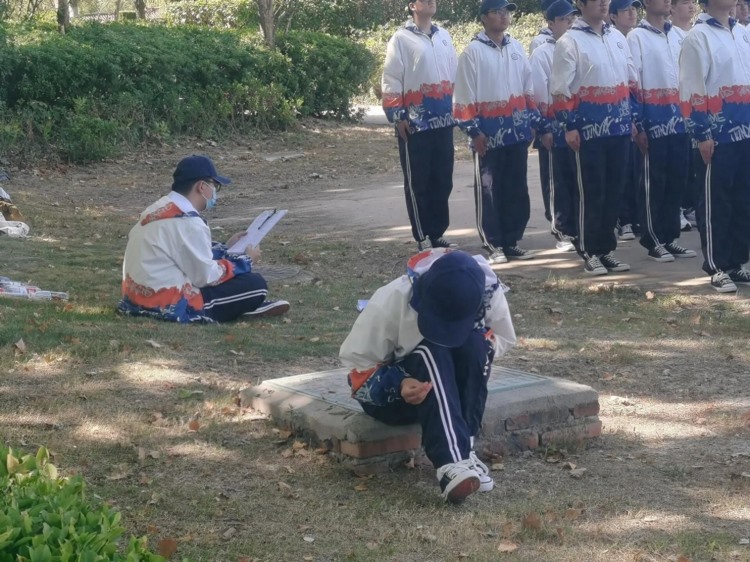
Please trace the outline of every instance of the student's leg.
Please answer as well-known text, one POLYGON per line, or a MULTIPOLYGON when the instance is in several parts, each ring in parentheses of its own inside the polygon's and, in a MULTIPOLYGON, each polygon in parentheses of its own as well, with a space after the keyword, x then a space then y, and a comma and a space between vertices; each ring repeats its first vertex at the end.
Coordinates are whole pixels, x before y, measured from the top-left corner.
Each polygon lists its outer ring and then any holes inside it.
POLYGON ((502 148, 494 148, 488 150, 483 158, 474 154, 475 164, 478 157, 478 177, 475 177, 475 202, 477 226, 483 245, 489 244, 498 249, 502 246, 502 239, 500 226, 496 210, 494 177, 495 171, 502 162, 502 148))
POLYGON ((535 143, 538 152, 539 166, 540 182, 543 201, 544 204, 545 216, 548 222, 552 222, 553 218, 551 212, 551 201, 550 197, 551 189, 550 158, 550 152, 539 143, 535 143))
POLYGON ((746 263, 750 258, 748 251, 750 246, 750 175, 747 170, 747 164, 750 160, 750 139, 733 143, 735 151, 734 160, 740 164, 735 171, 733 188, 730 194, 731 200, 731 216, 730 221, 728 266, 729 270, 736 270, 746 263))
POLYGON ((416 133, 409 135, 407 143, 398 136, 399 155, 404 178, 404 189, 407 211, 414 239, 418 242, 422 241, 428 236, 423 223, 429 215, 429 205, 426 197, 429 193, 431 149, 429 131, 416 133))
POLYGON ((598 249, 603 255, 614 251, 617 246, 617 238, 615 233, 618 217, 617 203, 622 200, 622 193, 628 180, 632 173, 632 160, 629 151, 633 144, 629 136, 619 136, 599 139, 605 149, 603 157, 605 168, 603 194, 601 200, 599 229, 597 234, 598 242, 598 249))
POLYGON ((204 302, 204 313, 217 322, 225 322, 234 320, 243 314, 254 311, 263 303, 268 293, 266 281, 258 273, 249 272, 235 277, 218 285, 205 287, 201 289, 204 302))
POLYGON ((577 234, 577 196, 575 157, 573 151, 568 147, 554 147, 553 152, 553 167, 555 226, 556 230, 564 235, 575 238, 577 234))
POLYGON ((423 228, 426 235, 431 238, 436 239, 442 237, 449 226, 450 221, 449 210, 449 199, 453 186, 454 150, 453 127, 444 127, 429 132, 432 138, 432 147, 430 169, 429 192, 427 196, 427 216, 423 218, 423 228))
POLYGON ((491 371, 494 354, 494 347, 484 334, 478 331, 473 331, 467 340, 461 347, 452 349, 452 353, 463 418, 466 421, 469 433, 472 437, 476 436, 481 428, 487 397, 487 385, 491 371))
POLYGON ((433 344, 425 340, 400 363, 403 368, 411 377, 424 382, 431 382, 433 387, 423 402, 416 407, 422 428, 422 440, 426 455, 436 468, 449 464, 456 463, 469 458, 470 446, 470 435, 467 423, 463 416, 455 365, 451 349, 433 344))
POLYGON ((502 158, 494 169, 493 187, 495 187, 495 206, 502 233, 502 247, 514 247, 522 238, 530 216, 530 201, 528 192, 527 175, 528 145, 524 142, 515 144, 502 148, 502 158))
POLYGON ((601 227, 600 226, 605 198, 606 182, 605 169, 606 171, 605 151, 603 147, 603 139, 581 140, 580 150, 574 153, 576 164, 576 181, 578 189, 578 233, 577 248, 579 253, 585 260, 592 256, 608 253, 600 238, 601 227))
POLYGON ((681 232, 680 223, 681 205, 686 187, 690 181, 690 169, 686 164, 690 157, 690 138, 688 134, 668 135, 669 142, 668 151, 666 158, 666 183, 664 199, 664 205, 660 212, 663 231, 662 238, 665 244, 670 244, 679 238, 681 232))
MULTIPOLYGON (((669 137, 649 139, 648 151, 644 159, 643 181, 641 183, 643 205, 641 221, 642 229, 640 244, 648 250, 671 241, 664 239, 663 235, 666 229, 665 221, 669 221, 670 217, 665 216, 668 174, 673 169, 668 160, 670 153, 669 148, 670 144, 669 137)), ((679 220, 678 211, 675 211, 673 219, 679 220)))

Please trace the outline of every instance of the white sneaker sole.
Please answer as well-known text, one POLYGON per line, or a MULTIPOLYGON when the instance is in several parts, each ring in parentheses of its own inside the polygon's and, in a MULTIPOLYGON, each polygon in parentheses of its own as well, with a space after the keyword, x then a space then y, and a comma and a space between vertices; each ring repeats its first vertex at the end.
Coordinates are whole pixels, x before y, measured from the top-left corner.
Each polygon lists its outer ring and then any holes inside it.
POLYGON ((285 301, 277 301, 261 307, 253 311, 246 313, 242 316, 257 317, 272 317, 281 315, 287 312, 290 308, 290 304, 285 301))
POLYGON ((453 504, 460 504, 469 496, 479 490, 480 486, 479 478, 476 476, 471 476, 451 486, 450 486, 443 492, 443 496, 446 501, 453 504))
POLYGON ((656 257, 649 255, 648 258, 652 260, 657 262, 664 263, 674 262, 676 260, 675 259, 674 255, 660 257, 656 257))
POLYGON ((606 268, 602 267, 600 268, 596 268, 592 270, 587 270, 589 269, 584 268, 585 273, 592 276, 600 276, 607 275, 608 272, 606 268))
POLYGON ((722 293, 732 293, 737 292, 737 287, 736 285, 732 286, 716 286, 712 284, 712 286, 717 292, 722 293))

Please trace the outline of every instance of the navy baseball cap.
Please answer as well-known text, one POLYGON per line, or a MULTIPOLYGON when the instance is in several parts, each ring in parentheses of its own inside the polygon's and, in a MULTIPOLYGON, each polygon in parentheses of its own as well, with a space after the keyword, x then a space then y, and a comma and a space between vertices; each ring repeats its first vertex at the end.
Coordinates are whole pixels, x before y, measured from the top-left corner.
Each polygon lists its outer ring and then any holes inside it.
POLYGON ((516 4, 507 2, 509 0, 482 0, 479 11, 480 16, 492 10, 497 10, 505 8, 509 11, 513 11, 517 8, 516 4))
POLYGON ((546 20, 553 20, 558 17, 563 17, 577 12, 578 10, 567 0, 554 0, 546 9, 544 13, 546 20))
POLYGON ((633 5, 636 8, 642 8, 642 3, 638 0, 611 0, 609 8, 609 14, 617 14, 618 11, 626 9, 633 5))
POLYGON ((472 330, 483 302, 485 287, 485 275, 478 263, 469 254, 459 251, 452 251, 439 259, 422 275, 414 282, 413 293, 410 303, 412 307, 418 314, 418 327, 421 334, 429 341, 444 347, 458 347, 465 342, 472 330))
POLYGON ((231 183, 231 179, 218 175, 215 167, 213 163, 208 157, 200 155, 192 155, 181 160, 178 164, 173 174, 173 187, 184 184, 190 181, 198 180, 204 178, 210 178, 222 185, 227 185, 231 183))

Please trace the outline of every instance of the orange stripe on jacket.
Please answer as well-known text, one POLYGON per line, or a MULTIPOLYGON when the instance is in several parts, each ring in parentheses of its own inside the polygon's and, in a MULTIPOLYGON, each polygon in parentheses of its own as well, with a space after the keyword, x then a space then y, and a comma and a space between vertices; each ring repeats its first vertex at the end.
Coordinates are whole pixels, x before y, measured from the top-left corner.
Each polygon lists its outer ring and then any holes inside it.
POLYGON ((158 290, 138 284, 128 275, 122 283, 122 294, 126 297, 134 304, 141 307, 151 309, 163 309, 176 304, 184 297, 187 301, 189 306, 196 310, 202 310, 204 303, 201 291, 189 284, 184 285, 181 289, 176 287, 163 288, 158 290))
POLYGON ((351 385, 352 393, 353 393, 360 389, 374 372, 379 368, 379 365, 364 371, 359 371, 355 369, 352 369, 349 374, 349 378, 351 385))
POLYGON ((611 87, 584 87, 580 88, 577 94, 578 102, 583 102, 601 104, 615 104, 629 98, 630 86, 622 84, 611 87))
POLYGON ((507 100, 487 102, 480 102, 466 105, 458 104, 454 104, 454 117, 461 121, 468 121, 477 117, 491 118, 512 116, 515 111, 519 111, 527 109, 535 109, 529 107, 526 95, 520 96, 512 96, 507 100))
POLYGON ((425 98, 441 99, 447 96, 452 96, 453 92, 453 84, 449 81, 443 81, 438 84, 422 84, 419 90, 411 90, 401 94, 397 94, 391 93, 387 94, 383 94, 382 103, 384 108, 394 108, 421 105, 425 98))
POLYGON ((663 88, 659 89, 643 90, 641 93, 642 99, 645 104, 652 105, 677 105, 680 103, 679 96, 679 92, 677 88, 663 88))

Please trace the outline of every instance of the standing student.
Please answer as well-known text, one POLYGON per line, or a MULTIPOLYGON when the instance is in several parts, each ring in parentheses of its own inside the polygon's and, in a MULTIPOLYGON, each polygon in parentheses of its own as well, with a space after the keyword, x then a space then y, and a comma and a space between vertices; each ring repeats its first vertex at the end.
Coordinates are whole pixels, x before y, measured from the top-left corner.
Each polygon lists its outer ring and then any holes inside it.
POLYGON ((682 42, 667 19, 671 9, 670 0, 644 0, 646 16, 627 37, 639 83, 639 98, 641 102, 641 112, 636 142, 644 157, 642 189, 640 199, 643 203, 640 244, 647 249, 649 258, 659 262, 670 262, 677 258, 693 258, 696 253, 675 243, 680 234, 680 207, 683 191, 688 179, 688 162, 690 151, 690 142, 680 110, 679 89, 679 58, 682 42))
POLYGON ((684 36, 692 27, 697 9, 696 0, 671 0, 671 4, 670 21, 677 30, 678 35, 684 36), (680 31, 684 31, 684 33, 680 33, 680 31))
POLYGON ((510 259, 531 259, 532 253, 517 246, 524 233, 530 214, 530 203, 527 184, 527 168, 528 146, 533 137, 532 124, 538 125, 540 116, 533 98, 531 74, 528 59, 520 43, 506 33, 511 21, 511 12, 517 7, 506 0, 482 0, 479 16, 485 30, 475 36, 459 58, 454 99, 454 115, 459 125, 470 137, 475 160, 475 195, 477 228, 484 247, 489 251, 491 264, 505 263, 510 259))
POLYGON ((554 53, 550 88, 556 115, 565 130, 566 142, 575 153, 579 201, 579 217, 577 249, 584 262, 584 271, 591 275, 604 275, 611 271, 618 272, 630 270, 630 266, 619 261, 614 255, 617 244, 615 233, 619 204, 623 192, 636 103, 630 91, 636 88, 636 75, 625 38, 604 21, 608 18, 608 3, 591 0, 578 0, 577 6, 582 15, 557 42, 554 53))
MULTIPOLYGON (((549 38, 553 37, 554 33, 550 26, 548 24, 547 27, 543 27, 535 37, 530 41, 528 54, 531 55, 536 48, 544 43, 549 38)), ((552 3, 557 0, 542 0, 540 5, 542 13, 544 14, 552 3)))
POLYGON ((450 35, 431 21, 437 9, 435 0, 416 0, 407 4, 411 19, 391 37, 388 44, 382 79, 382 100, 386 115, 395 125, 403 175, 407 209, 413 236, 420 250, 426 247, 444 247, 455 246, 442 237, 449 226, 449 198, 453 185, 452 181, 454 158, 452 99, 457 59, 450 35))
MULTIPOLYGON (((620 239, 625 241, 634 240, 640 230, 637 224, 641 205, 639 204, 638 191, 640 180, 641 159, 636 148, 635 143, 631 142, 628 153, 627 177, 620 203, 618 222, 618 234, 620 239)), ((612 24, 625 38, 634 29, 638 22, 638 9, 643 6, 639 0, 611 0, 609 7, 609 16, 612 24)))
POLYGON ((537 141, 540 146, 540 163, 542 159, 542 148, 548 161, 546 168, 552 170, 547 197, 545 204, 550 210, 552 232, 557 239, 556 248, 563 251, 575 251, 574 240, 577 234, 575 201, 577 197, 575 180, 576 176, 574 154, 565 141, 564 131, 555 119, 549 92, 549 82, 556 41, 569 29, 574 19, 575 7, 567 0, 556 0, 545 10, 545 18, 553 35, 535 49, 530 58, 534 96, 545 124, 544 131, 537 134, 537 141))
POLYGON ((750 68, 750 34, 729 15, 735 6, 735 0, 707 0, 705 13, 699 15, 695 25, 684 39, 680 60, 680 96, 683 113, 697 142, 700 155, 698 175, 703 181, 697 200, 697 215, 704 261, 703 270, 709 274, 712 287, 720 293, 735 292, 738 284, 750 286, 750 273, 741 266, 750 259, 748 248, 750 241, 750 176, 746 169, 750 156, 750 68))

